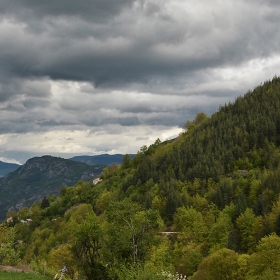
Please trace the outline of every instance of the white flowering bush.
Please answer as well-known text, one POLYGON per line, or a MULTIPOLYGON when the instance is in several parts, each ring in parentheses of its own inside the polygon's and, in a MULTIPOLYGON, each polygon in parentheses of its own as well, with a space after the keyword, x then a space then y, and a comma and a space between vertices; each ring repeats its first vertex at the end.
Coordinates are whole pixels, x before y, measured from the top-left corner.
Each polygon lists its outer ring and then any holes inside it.
POLYGON ((175 275, 169 272, 163 271, 161 272, 163 273, 161 273, 164 278, 164 279, 169 280, 185 280, 187 279, 185 275, 180 274, 176 272, 175 275))
POLYGON ((153 280, 187 280, 187 277, 178 273, 174 274, 168 271, 158 271, 158 272, 139 266, 136 265, 135 267, 131 266, 132 267, 128 267, 124 266, 116 270, 116 275, 118 279, 123 280, 148 280, 146 279, 153 280))

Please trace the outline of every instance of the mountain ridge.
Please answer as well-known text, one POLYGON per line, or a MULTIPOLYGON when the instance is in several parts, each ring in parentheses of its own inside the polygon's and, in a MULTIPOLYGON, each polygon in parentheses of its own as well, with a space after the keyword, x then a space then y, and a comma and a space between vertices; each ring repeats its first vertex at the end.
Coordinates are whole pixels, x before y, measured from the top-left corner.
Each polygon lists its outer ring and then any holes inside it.
MULTIPOLYGON (((79 156, 75 156, 69 159, 74 161, 86 163, 86 164, 91 165, 97 164, 110 165, 114 163, 115 164, 122 164, 123 154, 112 154, 114 155, 106 154, 101 154, 99 155, 90 156, 86 155, 79 156)), ((132 158, 136 155, 134 154, 129 154, 131 158, 132 158)))
POLYGON ((25 206, 29 206, 33 203, 45 197, 53 194, 57 195, 59 193, 61 186, 72 186, 80 180, 86 181, 90 181, 96 177, 98 177, 102 171, 107 166, 103 165, 96 165, 90 166, 84 163, 72 161, 72 160, 49 156, 35 157, 30 159, 24 164, 12 172, 6 175, 2 178, 0 178, 0 195, 1 199, 0 204, 0 218, 3 218, 5 213, 9 210, 18 210, 25 206))

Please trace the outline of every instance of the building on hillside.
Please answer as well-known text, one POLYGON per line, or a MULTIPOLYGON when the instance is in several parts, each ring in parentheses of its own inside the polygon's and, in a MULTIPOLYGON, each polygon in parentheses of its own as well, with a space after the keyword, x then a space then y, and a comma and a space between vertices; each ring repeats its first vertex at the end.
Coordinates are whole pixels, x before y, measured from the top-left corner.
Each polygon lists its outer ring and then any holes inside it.
POLYGON ((22 223, 29 224, 34 220, 30 219, 26 219, 26 220, 21 219, 20 222, 22 223))
POLYGON ((102 179, 98 178, 97 178, 93 180, 93 184, 95 185, 102 181, 102 179))

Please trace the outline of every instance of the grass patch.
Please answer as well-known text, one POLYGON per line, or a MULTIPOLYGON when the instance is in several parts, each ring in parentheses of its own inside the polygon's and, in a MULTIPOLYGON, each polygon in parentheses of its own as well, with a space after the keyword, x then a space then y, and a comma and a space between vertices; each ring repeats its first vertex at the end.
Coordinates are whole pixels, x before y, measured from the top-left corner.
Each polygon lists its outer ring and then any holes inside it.
POLYGON ((53 279, 46 276, 36 274, 32 273, 20 272, 4 271, 0 271, 0 280, 48 280, 53 279))

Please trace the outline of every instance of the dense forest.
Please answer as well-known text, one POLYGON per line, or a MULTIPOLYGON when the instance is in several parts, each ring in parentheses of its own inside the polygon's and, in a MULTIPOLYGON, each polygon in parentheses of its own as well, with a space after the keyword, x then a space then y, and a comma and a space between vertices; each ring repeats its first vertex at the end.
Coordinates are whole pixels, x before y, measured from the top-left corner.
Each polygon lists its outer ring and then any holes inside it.
POLYGON ((271 81, 267 81, 233 102, 226 104, 210 117, 200 111, 193 121, 188 120, 180 136, 172 141, 162 142, 158 139, 153 145, 141 147, 133 159, 128 155, 124 155, 121 166, 114 164, 104 169, 101 176, 102 181, 95 185, 87 182, 80 181, 74 186, 61 188, 59 196, 49 196, 29 208, 25 207, 17 212, 7 212, 7 218, 12 217, 9 222, 4 222, 0 228, 0 264, 14 265, 26 264, 35 270, 53 277, 62 267, 68 268, 64 279, 141 280, 173 279, 206 280, 272 280, 280 278, 280 108, 280 78, 274 77, 271 81))

